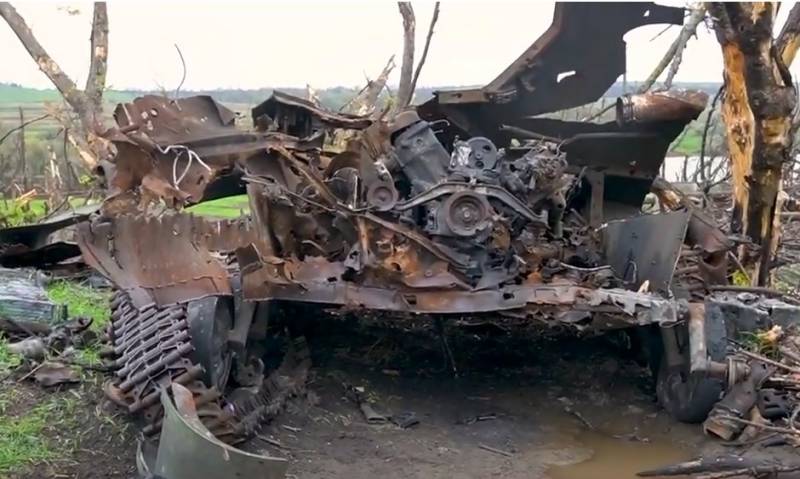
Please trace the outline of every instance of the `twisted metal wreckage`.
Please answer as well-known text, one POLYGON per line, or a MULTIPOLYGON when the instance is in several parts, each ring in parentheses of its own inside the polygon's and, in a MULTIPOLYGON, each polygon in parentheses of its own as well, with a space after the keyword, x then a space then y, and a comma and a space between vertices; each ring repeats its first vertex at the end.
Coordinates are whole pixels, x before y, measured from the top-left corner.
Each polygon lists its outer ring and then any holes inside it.
MULTIPOLYGON (((633 327, 660 328, 664 354, 658 391, 662 404, 679 420, 701 421, 721 394, 724 380, 743 375, 742 366, 725 360, 718 317, 711 329, 702 304, 712 284, 726 284, 728 240, 703 214, 686 206, 662 214, 640 215, 671 141, 706 107, 707 97, 701 92, 667 91, 622 96, 616 103, 616 122, 565 121, 546 114, 592 102, 602 96, 625 69, 625 33, 641 25, 661 23, 682 24, 684 10, 647 3, 557 4, 552 26, 496 79, 483 88, 438 92, 432 99, 389 120, 340 114, 278 91, 252 110, 253 130, 237 129, 235 114, 206 95, 180 99, 146 96, 116 107, 116 127, 105 136, 115 144, 117 156, 97 169, 110 190, 100 212, 79 225, 79 247, 86 262, 113 282, 119 291, 113 299, 110 356, 117 369, 105 391, 114 401, 146 419, 145 433, 153 434, 172 419, 163 417, 160 393, 177 383, 192 393, 200 422, 217 437, 230 444, 250 435, 304 385, 310 361, 302 344, 291 351, 282 366, 265 378, 260 347, 273 306, 291 302, 312 303, 354 311, 380 310, 401 321, 410 314, 443 317, 490 314, 524 328, 555 327, 597 331, 633 327), (178 212, 147 213, 152 202, 175 207, 247 192, 251 214, 239 220, 213 221, 178 212), (332 134, 347 144, 343 151, 331 151, 328 140, 332 134)), ((273 458, 276 474, 286 465, 273 458)))

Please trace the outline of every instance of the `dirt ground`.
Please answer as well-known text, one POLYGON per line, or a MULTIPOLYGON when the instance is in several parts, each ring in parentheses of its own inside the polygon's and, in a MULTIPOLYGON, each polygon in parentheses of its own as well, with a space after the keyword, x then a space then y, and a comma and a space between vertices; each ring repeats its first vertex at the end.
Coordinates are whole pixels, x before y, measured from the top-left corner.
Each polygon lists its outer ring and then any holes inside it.
POLYGON ((394 332, 365 338, 349 347, 331 347, 337 338, 323 334, 324 341, 311 342, 316 368, 311 390, 320 397, 316 405, 290 409, 261 434, 280 443, 281 447, 255 439, 261 451, 291 459, 290 473, 297 477, 348 478, 543 478, 558 479, 635 477, 637 471, 686 459, 706 443, 698 427, 675 424, 655 405, 649 371, 631 358, 618 338, 578 340, 573 338, 527 341, 501 337, 486 341, 463 336, 450 343, 459 373, 457 378, 444 365, 437 342, 414 341, 394 332), (363 387, 376 409, 391 415, 413 412, 420 423, 405 430, 393 424, 368 425, 354 403, 344 396, 342 383, 363 387))
MULTIPOLYGON (((268 425, 244 448, 290 459, 289 478, 459 478, 625 479, 642 470, 728 449, 704 437, 699 426, 674 423, 656 404, 648 369, 629 352, 623 336, 579 340, 573 337, 530 340, 500 335, 487 340, 468 335, 453 336, 450 342, 459 376, 445 364, 439 342, 434 338, 377 328, 366 329, 339 324, 307 335, 314 361, 308 397, 293 401, 279 419, 268 425), (395 416, 412 413, 420 423, 405 429, 392 423, 368 425, 357 406, 344 395, 344 384, 361 387, 376 411, 395 416)), ((100 396, 98 383, 88 383, 79 388, 55 394, 79 394, 85 398, 74 429, 60 432, 80 439, 75 453, 69 460, 37 465, 33 471, 12 478, 134 478, 136 433, 100 396)), ((758 454, 793 454, 783 448, 758 454)), ((32 386, 22 386, 32 394, 48 394, 32 386)))

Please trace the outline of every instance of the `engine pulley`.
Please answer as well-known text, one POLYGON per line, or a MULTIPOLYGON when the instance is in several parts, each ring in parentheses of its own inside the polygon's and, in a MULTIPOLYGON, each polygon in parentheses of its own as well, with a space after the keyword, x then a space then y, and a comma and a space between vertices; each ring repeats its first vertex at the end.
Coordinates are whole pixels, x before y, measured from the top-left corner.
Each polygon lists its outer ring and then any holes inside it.
POLYGON ((450 231, 454 234, 460 236, 472 236, 489 226, 492 214, 492 209, 485 196, 468 191, 464 191, 453 194, 446 199, 441 208, 442 215, 444 216, 444 221, 450 231))

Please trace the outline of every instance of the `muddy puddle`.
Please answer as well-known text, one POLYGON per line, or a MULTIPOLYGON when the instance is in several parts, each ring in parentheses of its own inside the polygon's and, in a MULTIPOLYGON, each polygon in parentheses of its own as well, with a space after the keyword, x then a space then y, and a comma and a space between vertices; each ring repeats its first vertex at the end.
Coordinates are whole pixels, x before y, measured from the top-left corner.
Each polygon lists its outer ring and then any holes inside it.
POLYGON ((651 440, 645 443, 635 439, 618 438, 594 432, 586 432, 563 444, 564 448, 583 450, 586 459, 578 461, 572 464, 553 466, 546 471, 546 478, 551 479, 580 479, 584 478, 601 479, 637 479, 636 473, 642 471, 690 459, 690 453, 665 440, 651 440))

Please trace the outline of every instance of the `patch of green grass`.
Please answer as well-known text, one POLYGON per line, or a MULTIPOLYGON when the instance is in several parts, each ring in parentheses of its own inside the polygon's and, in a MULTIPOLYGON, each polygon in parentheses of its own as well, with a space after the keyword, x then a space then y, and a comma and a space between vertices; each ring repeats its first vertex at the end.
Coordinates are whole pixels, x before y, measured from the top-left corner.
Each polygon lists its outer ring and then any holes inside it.
MULTIPOLYGON (((74 416, 77 405, 77 399, 65 397, 47 399, 35 405, 23 413, 15 416, 9 416, 5 414, 0 418, 0 475, 12 472, 19 472, 34 464, 67 456, 72 448, 67 444, 55 444, 47 435, 48 430, 58 431, 63 430, 74 421, 74 416)), ((0 399, 14 393, 12 389, 0 393, 0 399)))
POLYGON ((48 285, 47 292, 51 301, 67 306, 70 317, 87 317, 93 319, 92 329, 96 331, 102 331, 108 323, 110 316, 109 300, 111 295, 111 291, 100 290, 69 281, 58 281, 48 285))
POLYGON ((236 218, 245 214, 249 213, 249 205, 247 195, 238 195, 204 202, 193 206, 186 210, 197 215, 218 218, 236 218))
POLYGON ((22 360, 20 356, 9 351, 7 340, 0 338, 0 376, 4 376, 9 371, 16 368, 21 364, 22 360))
MULTIPOLYGON (((35 222, 46 215, 48 211, 47 205, 45 199, 33 199, 24 202, 20 202, 13 199, 4 198, 0 198, 0 226, 17 226, 35 222)), ((86 199, 78 197, 70 197, 69 201, 73 208, 79 207, 84 205, 86 199)))
POLYGON ((91 344, 77 351, 78 358, 81 364, 92 366, 100 365, 102 361, 101 360, 98 346, 95 344, 91 344))

